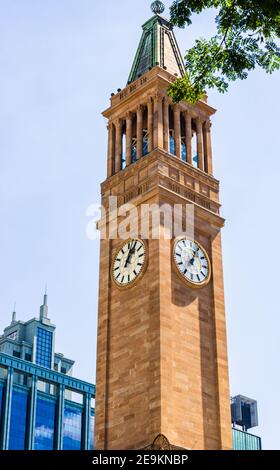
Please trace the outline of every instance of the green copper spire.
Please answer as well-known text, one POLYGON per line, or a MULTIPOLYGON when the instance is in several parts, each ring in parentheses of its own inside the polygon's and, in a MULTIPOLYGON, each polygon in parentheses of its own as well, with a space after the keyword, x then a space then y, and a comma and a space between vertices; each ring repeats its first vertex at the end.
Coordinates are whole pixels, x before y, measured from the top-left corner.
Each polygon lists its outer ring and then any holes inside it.
POLYGON ((137 51, 129 77, 128 84, 134 81, 146 73, 154 67, 159 66, 175 76, 181 77, 185 74, 184 64, 172 27, 171 23, 160 15, 164 11, 165 7, 161 1, 157 0, 152 3, 151 8, 155 15, 143 25, 143 31, 139 46, 137 51))

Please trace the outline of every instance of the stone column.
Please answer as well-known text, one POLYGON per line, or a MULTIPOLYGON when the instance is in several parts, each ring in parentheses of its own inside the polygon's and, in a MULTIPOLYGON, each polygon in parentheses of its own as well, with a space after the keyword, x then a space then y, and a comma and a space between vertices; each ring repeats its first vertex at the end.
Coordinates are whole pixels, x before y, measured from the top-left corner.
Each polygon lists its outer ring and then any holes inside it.
POLYGON ((88 392, 84 395, 84 399, 83 408, 84 406, 83 415, 83 419, 82 440, 82 449, 85 450, 90 450, 90 429, 89 424, 90 426, 91 410, 91 396, 88 392))
POLYGON ((34 450, 35 424, 36 426, 36 417, 37 395, 37 383, 38 379, 37 376, 33 375, 32 378, 32 383, 30 397, 30 401, 29 416, 27 430, 27 450, 34 450))
POLYGON ((175 153, 177 158, 181 159, 181 124, 180 113, 181 115, 180 107, 179 105, 175 105, 174 110, 174 127, 175 147, 175 153))
POLYGON ((2 417, 2 441, 1 446, 2 450, 8 450, 9 448, 10 421, 11 413, 12 399, 13 381, 13 377, 14 371, 12 367, 8 367, 7 376, 6 386, 4 398, 4 405, 2 417))
POLYGON ((58 450, 62 450, 63 448, 63 430, 64 412, 65 390, 65 386, 62 384, 59 385, 58 400, 57 407, 56 428, 56 436, 55 449, 58 450))
POLYGON ((154 130, 154 148, 163 148, 163 97, 161 93, 157 93, 154 98, 154 120, 153 124, 154 130))
POLYGON ((143 154, 143 109, 141 105, 139 105, 137 109, 137 145, 136 158, 137 160, 141 158, 143 154))
POLYGON ((204 159, 203 142, 202 123, 199 117, 196 119, 197 135, 197 146, 198 164, 198 168, 203 171, 204 169, 204 159))
POLYGON ((154 148, 153 145, 153 103, 152 98, 149 98, 147 105, 148 109, 148 152, 150 153, 153 149, 154 148))
POLYGON ((169 141, 169 102, 167 96, 164 100, 164 151, 165 149, 168 153, 169 151, 169 146, 170 148, 169 141))
POLYGON ((186 111, 185 115, 186 129, 185 128, 186 141, 187 161, 188 163, 192 164, 192 118, 190 113, 186 111))
POLYGON ((115 173, 119 172, 121 169, 122 148, 122 122, 119 118, 115 123, 116 134, 115 153, 115 173))
POLYGON ((210 120, 210 119, 205 122, 203 127, 204 143, 205 163, 205 170, 208 174, 212 175, 213 174, 212 153, 211 132, 211 128, 212 124, 210 120))
POLYGON ((132 160, 132 116, 131 112, 128 112, 126 116, 126 166, 128 166, 131 164, 132 160))
POLYGON ((108 178, 112 176, 113 174, 113 130, 113 123, 111 122, 109 122, 107 127, 108 131, 108 148, 107 167, 107 176, 108 178))

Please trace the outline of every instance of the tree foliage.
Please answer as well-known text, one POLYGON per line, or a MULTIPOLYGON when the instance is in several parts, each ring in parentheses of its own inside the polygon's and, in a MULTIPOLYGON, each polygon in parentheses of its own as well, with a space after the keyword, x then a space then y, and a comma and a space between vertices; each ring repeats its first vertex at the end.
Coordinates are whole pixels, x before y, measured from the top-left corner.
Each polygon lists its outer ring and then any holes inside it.
POLYGON ((217 12, 216 20, 217 31, 216 35, 208 40, 204 39, 197 39, 194 46, 187 51, 185 58, 186 72, 184 77, 176 80, 170 87, 168 92, 175 103, 184 99, 193 104, 204 95, 207 89, 215 88, 220 92, 224 93, 228 90, 229 82, 239 79, 243 80, 247 78, 249 72, 258 66, 270 74, 280 68, 280 49, 276 41, 280 38, 280 0, 176 0, 171 7, 171 23, 182 28, 191 24, 193 14, 198 14, 208 8, 215 8, 217 12))

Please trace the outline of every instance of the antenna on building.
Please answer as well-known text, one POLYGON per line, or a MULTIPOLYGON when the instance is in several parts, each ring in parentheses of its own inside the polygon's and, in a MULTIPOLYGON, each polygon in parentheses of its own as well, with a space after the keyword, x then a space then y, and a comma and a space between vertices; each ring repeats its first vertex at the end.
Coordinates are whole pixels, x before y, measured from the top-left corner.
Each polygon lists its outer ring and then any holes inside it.
POLYGON ((43 305, 41 305, 40 310, 40 321, 42 321, 47 318, 48 318, 48 313, 47 296, 47 286, 46 284, 45 291, 43 305))
POLYGON ((16 301, 14 304, 14 307, 12 315, 12 323, 15 323, 16 321, 16 301))

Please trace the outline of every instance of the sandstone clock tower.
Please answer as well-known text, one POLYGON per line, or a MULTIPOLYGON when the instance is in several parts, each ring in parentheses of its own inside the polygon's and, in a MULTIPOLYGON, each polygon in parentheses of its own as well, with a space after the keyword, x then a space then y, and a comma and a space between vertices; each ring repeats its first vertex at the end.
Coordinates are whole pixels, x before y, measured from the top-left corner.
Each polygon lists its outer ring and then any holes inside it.
MULTIPOLYGON (((204 98, 194 106, 184 102, 174 105, 167 95, 169 84, 184 74, 184 65, 171 25, 162 15, 164 8, 162 2, 156 1, 152 5, 154 16, 143 25, 143 32, 126 88, 111 97, 111 105, 103 114, 108 120, 108 143, 107 180, 101 185, 102 203, 108 214, 110 197, 115 195, 119 207, 129 203, 136 207, 138 215, 143 204, 193 205, 194 213, 194 237, 180 236, 169 239, 136 236, 125 240, 117 236, 101 239, 96 398, 95 449, 232 449, 231 428, 221 240, 221 230, 225 222, 220 215, 219 183, 213 175, 211 140, 211 116, 216 112, 204 98)), ((104 216, 99 225, 108 230, 108 218, 104 216)), ((137 215, 133 223, 138 224, 137 215)))

